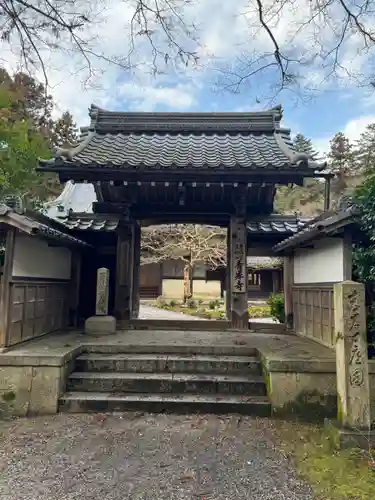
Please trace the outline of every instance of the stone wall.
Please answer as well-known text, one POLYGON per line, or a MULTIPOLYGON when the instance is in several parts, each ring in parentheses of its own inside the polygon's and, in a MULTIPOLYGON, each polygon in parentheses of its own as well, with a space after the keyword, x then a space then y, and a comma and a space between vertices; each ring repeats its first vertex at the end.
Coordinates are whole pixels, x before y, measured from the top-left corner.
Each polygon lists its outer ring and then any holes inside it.
POLYGON ((55 414, 58 409, 58 399, 65 390, 68 375, 73 371, 73 359, 77 353, 73 350, 69 355, 59 357, 27 356, 23 358, 19 356, 14 356, 10 353, 1 356, 0 361, 0 418, 7 415, 24 416, 48 414, 55 414))

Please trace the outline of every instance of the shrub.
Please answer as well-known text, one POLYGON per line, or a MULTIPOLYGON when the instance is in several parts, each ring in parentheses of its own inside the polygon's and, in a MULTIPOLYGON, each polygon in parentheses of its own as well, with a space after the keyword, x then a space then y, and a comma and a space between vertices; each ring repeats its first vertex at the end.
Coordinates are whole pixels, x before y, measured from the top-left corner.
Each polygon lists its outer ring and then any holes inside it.
POLYGON ((202 300, 204 299, 199 299, 198 302, 198 306, 202 306, 204 301, 202 300))
POLYGON ((170 307, 174 307, 178 305, 178 302, 176 300, 172 299, 169 303, 170 307))
POLYGON ((158 296, 156 300, 156 306, 160 308, 164 308, 167 304, 165 297, 161 296, 158 296))
POLYGON ((256 305, 252 305, 248 307, 249 318, 263 318, 270 317, 271 315, 271 309, 269 305, 260 305, 254 306, 256 305))
POLYGON ((217 303, 216 300, 210 300, 209 303, 209 309, 213 310, 217 307, 217 303))
POLYGON ((277 320, 281 323, 285 323, 285 312, 284 299, 284 295, 280 293, 274 293, 269 297, 268 301, 267 301, 270 307, 270 312, 273 319, 277 320))
POLYGON ((196 302, 193 298, 189 298, 186 302, 187 307, 192 309, 196 308, 196 302))

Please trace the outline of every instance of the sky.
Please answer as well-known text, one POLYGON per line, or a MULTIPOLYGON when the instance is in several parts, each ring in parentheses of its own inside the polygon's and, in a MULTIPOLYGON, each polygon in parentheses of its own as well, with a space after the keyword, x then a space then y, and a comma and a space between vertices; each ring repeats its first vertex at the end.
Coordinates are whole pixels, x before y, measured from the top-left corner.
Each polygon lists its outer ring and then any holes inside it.
MULTIPOLYGON (((152 16, 148 16, 148 27, 152 32, 153 42, 160 53, 155 56, 148 38, 140 33, 145 27, 132 22, 136 0, 107 0, 106 9, 99 11, 94 23, 83 31, 82 36, 92 51, 121 62, 117 64, 109 64, 101 58, 92 57, 90 73, 80 53, 70 50, 71 42, 63 37, 59 41, 60 50, 40 49, 46 65, 51 93, 56 103, 56 115, 67 109, 73 114, 78 126, 88 125, 88 108, 92 102, 108 110, 139 111, 254 111, 281 104, 284 110, 283 124, 295 133, 302 133, 312 139, 317 150, 324 152, 334 134, 341 130, 354 142, 368 124, 375 122, 375 89, 362 84, 371 78, 372 52, 366 48, 365 40, 353 31, 341 37, 345 14, 340 3, 333 1, 327 16, 306 24, 311 15, 309 0, 290 0, 280 9, 280 2, 263 0, 264 16, 282 52, 289 59, 287 71, 297 76, 298 88, 295 84, 278 93, 279 70, 275 65, 257 73, 237 87, 238 77, 274 62, 274 45, 269 35, 260 25, 256 2, 249 0, 226 2, 216 0, 171 0, 177 11, 170 19, 173 23, 172 39, 161 29, 152 16), (179 47, 198 55, 198 64, 177 55, 179 47), (340 51, 333 50, 342 37, 340 51), (131 64, 129 69, 124 69, 124 61, 131 64), (337 64, 334 76, 332 70, 334 60, 337 64), (249 68, 248 60, 256 62, 249 68), (127 56, 133 40, 131 55, 127 56)), ((11 72, 20 67, 17 40, 13 38, 11 46, 0 45, 1 61, 11 72)), ((75 7, 84 6, 84 0, 77 0, 75 7)), ((375 20, 368 15, 366 22, 374 24, 375 20)), ((169 0, 159 0, 159 5, 164 5, 169 0)), ((42 79, 41 69, 37 68, 36 73, 42 79)), ((148 0, 149 5, 154 5, 156 0, 148 0)))

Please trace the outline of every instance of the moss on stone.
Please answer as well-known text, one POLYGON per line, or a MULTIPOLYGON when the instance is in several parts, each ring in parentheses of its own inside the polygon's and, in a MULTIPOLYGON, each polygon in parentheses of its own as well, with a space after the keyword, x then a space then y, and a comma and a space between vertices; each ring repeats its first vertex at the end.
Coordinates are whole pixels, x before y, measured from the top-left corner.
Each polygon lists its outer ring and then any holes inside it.
POLYGON ((2 397, 1 395, 3 401, 7 403, 10 403, 14 401, 16 397, 16 395, 14 391, 8 391, 4 393, 3 392, 2 397))
POLYGON ((337 414, 337 400, 335 395, 329 395, 323 394, 316 390, 311 391, 301 391, 294 401, 290 401, 281 407, 273 409, 275 414, 281 416, 297 416, 308 422, 322 421, 326 417, 331 418, 335 418, 337 414))

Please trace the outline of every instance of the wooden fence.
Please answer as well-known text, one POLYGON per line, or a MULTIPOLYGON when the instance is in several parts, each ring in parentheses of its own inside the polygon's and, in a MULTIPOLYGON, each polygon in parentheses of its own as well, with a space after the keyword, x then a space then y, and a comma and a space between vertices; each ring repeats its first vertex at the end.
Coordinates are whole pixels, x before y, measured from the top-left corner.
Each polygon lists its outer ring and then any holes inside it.
POLYGON ((331 347, 335 345, 334 329, 333 290, 333 285, 329 284, 308 284, 298 285, 294 284, 292 289, 293 293, 293 308, 294 328, 295 332, 302 336, 312 339, 326 346, 331 347))
POLYGON ((69 281, 57 281, 51 282, 31 280, 32 281, 12 280, 10 284, 10 294, 9 317, 8 325, 6 335, 6 345, 10 346, 66 327, 68 319, 69 295, 69 281))

